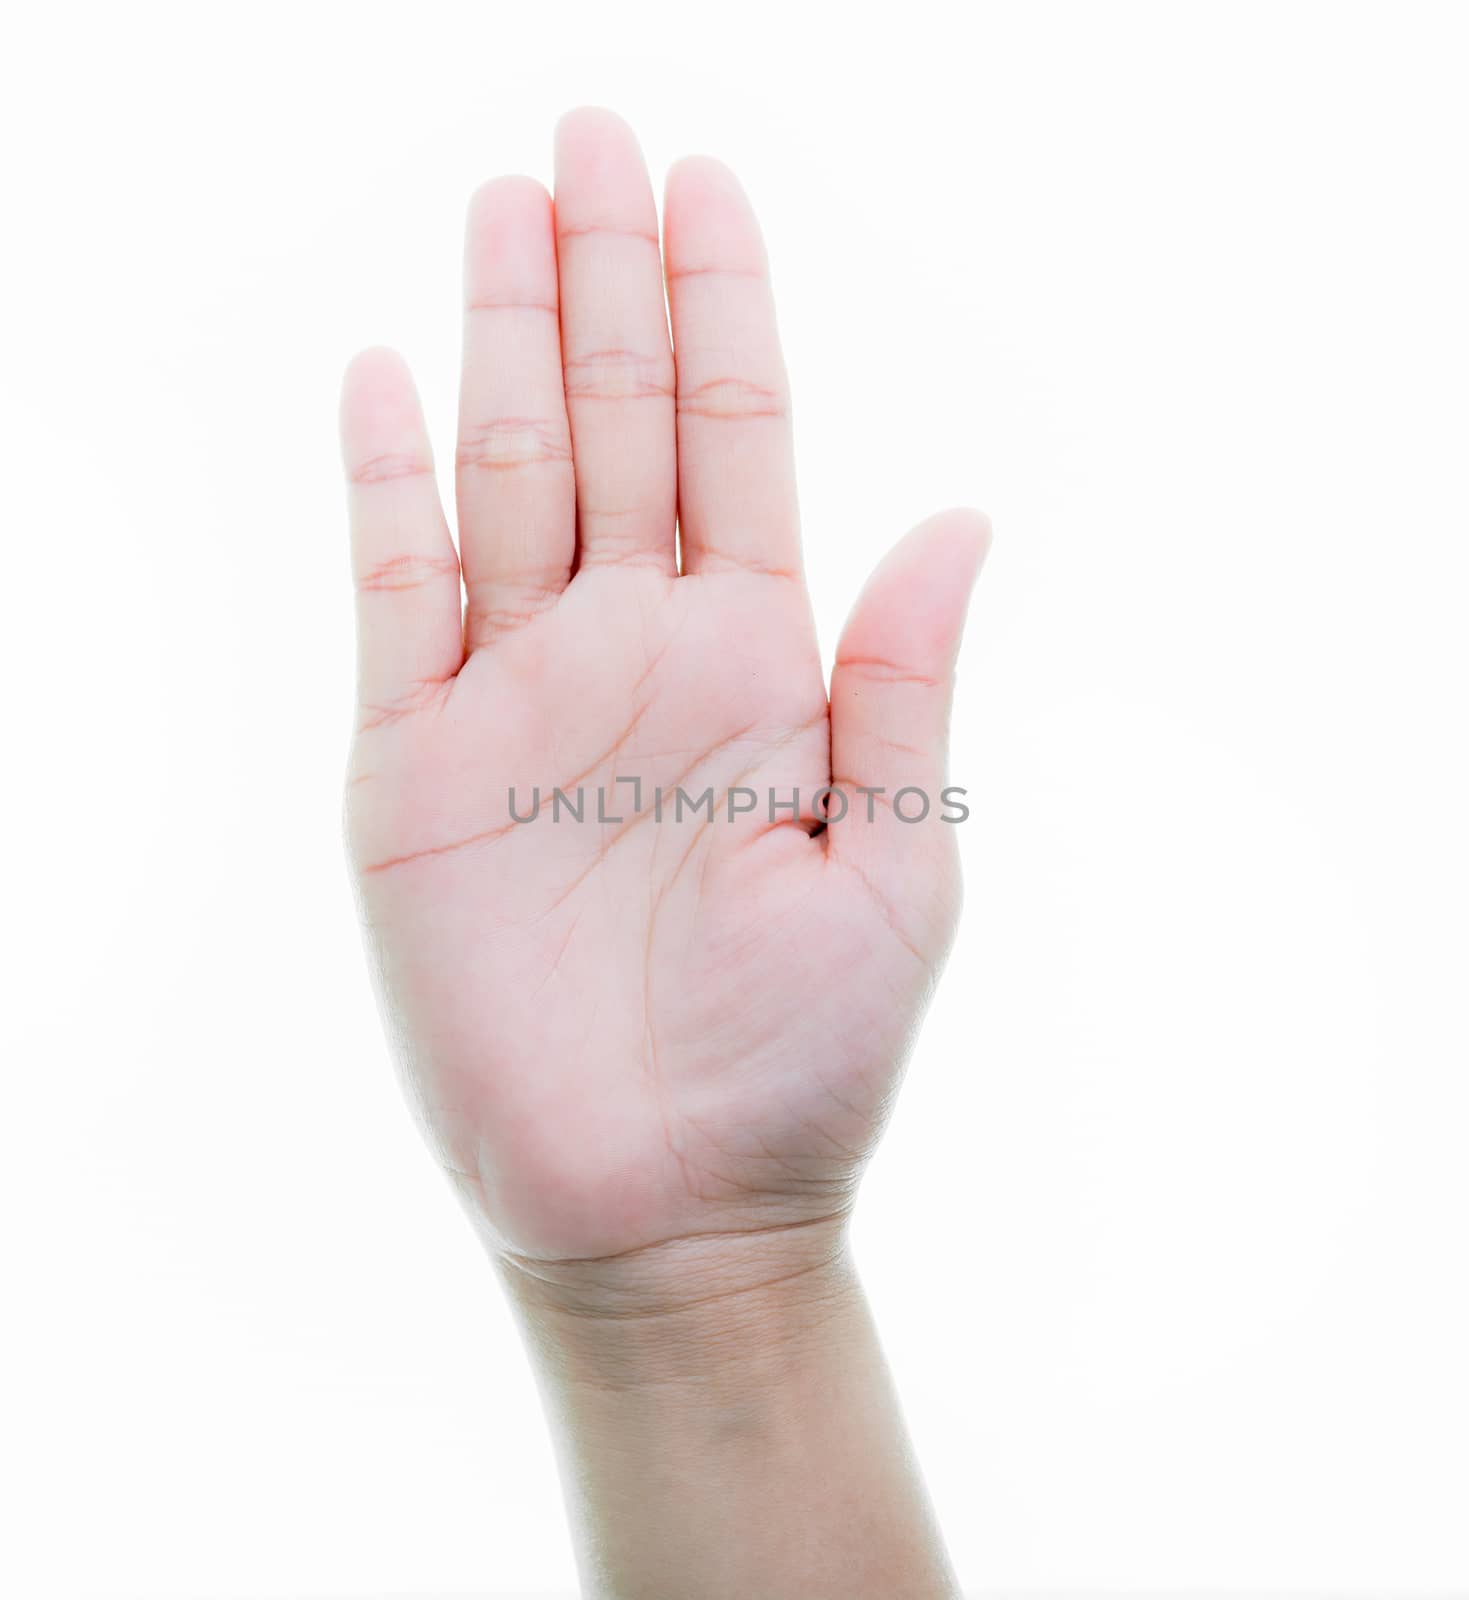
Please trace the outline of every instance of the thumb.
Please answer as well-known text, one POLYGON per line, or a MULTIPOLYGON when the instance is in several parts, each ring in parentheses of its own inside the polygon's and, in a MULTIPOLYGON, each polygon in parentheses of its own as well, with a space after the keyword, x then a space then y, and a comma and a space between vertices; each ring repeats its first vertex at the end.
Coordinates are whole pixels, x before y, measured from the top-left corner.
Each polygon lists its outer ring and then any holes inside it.
POLYGON ((899 886, 923 857, 933 858, 937 833, 953 836, 941 795, 946 782, 948 729, 955 665, 970 594, 990 541, 989 521, 977 511, 957 507, 928 517, 900 541, 878 565, 855 604, 839 642, 830 693, 833 787, 846 795, 848 814, 829 828, 828 848, 870 875, 880 875, 899 886), (858 788, 883 791, 878 795, 859 795, 858 788))

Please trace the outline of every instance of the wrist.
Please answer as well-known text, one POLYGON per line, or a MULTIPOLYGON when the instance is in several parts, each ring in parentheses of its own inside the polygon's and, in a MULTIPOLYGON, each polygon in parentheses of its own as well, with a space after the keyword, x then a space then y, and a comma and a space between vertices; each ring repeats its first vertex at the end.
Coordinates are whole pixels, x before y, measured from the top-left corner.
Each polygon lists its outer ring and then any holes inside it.
POLYGON ((815 1346, 829 1342, 863 1301, 846 1237, 846 1216, 842 1215, 759 1230, 678 1237, 611 1257, 575 1261, 534 1259, 502 1250, 496 1259, 509 1296, 538 1360, 559 1380, 612 1388, 714 1383, 725 1373, 747 1386, 763 1367, 776 1372, 815 1346))
POLYGON ((582 1552, 585 1593, 609 1600, 725 1600, 748 1596, 840 1600, 859 1594, 900 1594, 913 1600, 956 1600, 958 1591, 916 1472, 846 1240, 844 1217, 752 1233, 684 1238, 597 1262, 533 1262, 501 1254, 501 1268, 530 1344, 557 1445, 570 1516, 582 1552))

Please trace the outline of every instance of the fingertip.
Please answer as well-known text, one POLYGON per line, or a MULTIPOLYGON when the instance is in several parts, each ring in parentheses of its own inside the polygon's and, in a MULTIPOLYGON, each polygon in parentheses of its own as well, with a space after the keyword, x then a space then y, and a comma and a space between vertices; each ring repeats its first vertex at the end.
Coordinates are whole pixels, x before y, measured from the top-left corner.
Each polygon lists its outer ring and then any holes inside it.
POLYGON ((664 182, 664 220, 676 219, 675 225, 702 234, 712 230, 718 235, 727 232, 731 224, 742 234, 758 230, 748 195, 733 170, 713 156, 695 154, 678 158, 667 171, 664 182))
POLYGON ((727 164, 715 157, 700 153, 692 153, 680 157, 671 164, 665 176, 665 194, 711 190, 744 197, 745 192, 736 173, 727 164))
POLYGON ((624 128, 628 127, 627 121, 611 108, 599 103, 587 102, 569 108, 560 114, 554 127, 557 137, 568 131, 575 131, 578 127, 611 124, 624 128))
POLYGON ((342 391, 344 398, 373 393, 388 385, 397 383, 408 377, 407 365, 400 353, 388 346, 379 345, 365 348, 357 352, 348 362, 343 372, 342 391))
POLYGON ((471 193, 467 208, 471 225, 488 215, 499 215, 508 211, 538 213, 551 204, 551 195, 545 184, 530 175, 520 174, 506 174, 491 178, 479 184, 471 193))
POLYGON ((402 354, 387 346, 372 346, 357 353, 344 369, 339 404, 339 419, 344 459, 349 471, 354 471, 365 461, 418 444, 424 431, 416 386, 402 354))
POLYGON ((900 540, 875 568, 848 621, 846 636, 848 646, 859 652, 924 663, 924 670, 938 676, 950 670, 959 647, 971 593, 991 540, 990 519, 971 507, 951 507, 927 517, 900 540))
POLYGON ((919 523, 899 545, 899 550, 910 545, 915 547, 915 558, 937 563, 947 570, 954 580, 962 580, 967 587, 973 584, 986 558, 993 540, 992 523, 985 513, 969 506, 953 506, 936 512, 919 523))
POLYGON ((620 230, 632 229, 656 239, 656 207, 646 161, 635 132, 623 118, 603 107, 587 106, 566 113, 557 124, 554 147, 555 202, 558 234, 610 227, 620 230))
POLYGON ((663 220, 668 269, 671 277, 715 268, 755 276, 768 275, 769 264, 762 232, 749 196, 734 171, 718 159, 704 155, 688 155, 677 160, 665 176, 663 220))
POLYGON ((522 175, 494 177, 478 186, 470 196, 466 214, 463 289, 466 311, 521 304, 555 309, 557 294, 553 200, 549 191, 538 179, 522 175))
POLYGON ((905 588, 915 585, 940 597, 958 590, 966 594, 973 585, 989 549, 992 533, 989 518, 971 507, 955 506, 936 512, 919 522, 888 551, 873 573, 871 582, 901 580, 905 588))
POLYGON ((948 507, 923 520, 903 543, 912 546, 917 591, 913 610, 933 639, 943 647, 952 666, 961 644, 972 594, 992 541, 992 526, 987 515, 969 506, 948 507))
POLYGON ((637 138, 630 124, 616 112, 604 106, 589 104, 572 108, 561 115, 555 125, 553 143, 557 164, 583 151, 594 152, 607 147, 629 144, 637 147, 637 138))

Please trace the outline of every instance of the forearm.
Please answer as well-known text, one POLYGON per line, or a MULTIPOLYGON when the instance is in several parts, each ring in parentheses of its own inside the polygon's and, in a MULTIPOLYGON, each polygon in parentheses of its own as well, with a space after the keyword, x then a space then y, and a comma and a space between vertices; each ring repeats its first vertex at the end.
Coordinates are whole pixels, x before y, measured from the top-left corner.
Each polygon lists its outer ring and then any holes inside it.
POLYGON ((958 1593, 919 1479, 873 1327, 839 1224, 821 1224, 734 1240, 678 1241, 606 1266, 506 1264, 505 1275, 530 1344, 556 1436, 574 1538, 588 1600, 852 1600, 901 1595, 907 1600, 950 1600, 958 1593))

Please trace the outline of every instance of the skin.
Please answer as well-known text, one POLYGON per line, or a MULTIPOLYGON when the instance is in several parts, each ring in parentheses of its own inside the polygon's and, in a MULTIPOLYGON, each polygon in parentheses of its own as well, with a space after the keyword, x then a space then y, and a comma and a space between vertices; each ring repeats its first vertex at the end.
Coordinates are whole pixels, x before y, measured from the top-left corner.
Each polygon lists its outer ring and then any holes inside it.
POLYGON ((348 367, 341 405, 359 635, 359 708, 346 796, 349 846, 387 1027, 436 1158, 452 1176, 520 1311, 554 1422, 587 1594, 602 1596, 950 1595, 955 1590, 916 1477, 846 1247, 844 1223, 953 933, 960 900, 955 828, 940 819, 954 660, 988 525, 967 509, 934 515, 900 542, 869 581, 844 630, 827 690, 802 573, 787 391, 763 246, 750 206, 730 171, 706 157, 681 160, 667 176, 662 231, 633 133, 609 112, 584 108, 557 127, 554 198, 530 178, 496 179, 472 197, 467 230, 464 362, 456 459, 457 552, 439 501, 422 414, 407 370, 392 352, 368 350, 348 367), (551 791, 581 786, 588 820, 550 820, 551 791), (907 785, 933 797, 925 821, 900 821, 890 798, 907 785), (826 822, 817 795, 833 783, 849 794, 848 816, 826 822), (674 785, 715 810, 672 815, 674 785), (744 788, 759 802, 730 819, 729 795, 744 788), (801 806, 770 814, 768 790, 801 806))

